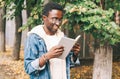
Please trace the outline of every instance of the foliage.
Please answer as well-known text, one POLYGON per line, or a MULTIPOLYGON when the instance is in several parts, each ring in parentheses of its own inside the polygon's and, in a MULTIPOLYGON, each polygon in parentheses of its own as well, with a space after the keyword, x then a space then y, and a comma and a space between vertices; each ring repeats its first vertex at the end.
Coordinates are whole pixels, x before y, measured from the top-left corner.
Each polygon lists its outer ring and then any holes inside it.
POLYGON ((24 2, 24 0, 2 0, 6 3, 5 4, 4 6, 5 6, 7 11, 5 12, 7 12, 5 16, 4 17, 8 19, 12 19, 17 15, 19 15, 24 8, 25 7, 24 2))
POLYGON ((0 3, 1 4, 2 4, 0 7, 6 6, 5 7, 7 8, 7 12, 5 16, 3 17, 9 19, 13 19, 15 16, 20 14, 22 10, 26 10, 26 9, 31 11, 30 14, 30 15, 27 21, 27 24, 23 25, 24 26, 19 29, 19 31, 21 31, 25 29, 30 26, 34 27, 35 26, 43 22, 42 21, 40 18, 41 18, 41 14, 42 10, 41 12, 42 9, 41 9, 43 5, 44 0, 31 0, 27 1, 27 4, 24 3, 25 0, 1 0, 0 3))
POLYGON ((27 5, 27 7, 28 5, 27 10, 30 10, 30 15, 27 21, 27 24, 23 25, 22 28, 21 27, 19 31, 26 29, 28 27, 33 27, 37 25, 42 23, 42 16, 41 15, 43 4, 44 1, 42 0, 35 0, 37 1, 33 0, 32 1, 28 1, 27 5), (31 6, 31 2, 33 5, 34 6, 31 6), (28 7, 29 7, 29 8, 28 9, 28 7))
POLYGON ((66 12, 65 19, 66 17, 69 21, 68 24, 70 27, 74 27, 77 23, 80 26, 81 30, 82 30, 87 33, 91 33, 95 39, 97 39, 98 42, 102 45, 107 44, 105 43, 112 45, 113 45, 118 42, 120 42, 120 30, 119 26, 116 25, 112 20, 113 15, 114 11, 111 9, 107 10, 103 10, 93 2, 90 0, 80 0, 76 2, 75 1, 71 3, 67 3, 65 7, 66 12))
POLYGON ((120 0, 91 0, 93 1, 97 4, 98 4, 103 1, 105 3, 102 5, 105 5, 105 9, 107 9, 111 8, 115 10, 116 12, 117 10, 120 11, 120 0))
MULTIPOLYGON (((65 7, 66 13, 64 18, 67 18, 69 20, 67 25, 70 26, 65 28, 70 29, 74 28, 75 25, 79 25, 81 30, 85 31, 83 32, 91 33, 95 39, 96 39, 102 44, 108 43, 112 45, 113 45, 118 42, 120 42, 120 28, 112 21, 113 17, 114 10, 113 12, 114 7, 116 10, 119 6, 119 0, 114 0, 114 4, 110 4, 112 5, 110 6, 111 5, 107 2, 111 0, 106 0, 105 2, 109 4, 106 5, 108 10, 103 10, 98 6, 94 3, 98 3, 101 1, 99 0, 51 0, 57 2, 61 4, 65 7), (113 8, 113 9, 108 8, 110 7, 113 8)), ((3 4, 7 7, 7 15, 4 17, 12 19, 13 18, 17 15, 24 9, 30 10, 30 15, 28 19, 26 24, 21 27, 19 31, 21 31, 25 29, 30 26, 33 27, 37 25, 42 23, 41 15, 43 3, 44 3, 44 0, 28 0, 26 5, 27 5, 27 7, 25 6, 24 1, 25 0, 0 0, 0 4, 3 4), (9 12, 10 11, 12 12, 9 12)), ((4 5, 0 5, 2 6, 4 5)))
POLYGON ((6 3, 2 0, 0 0, 0 8, 4 6, 5 4, 6 3))
POLYGON ((113 8, 116 12, 117 10, 120 11, 120 0, 105 0, 106 6, 105 4, 106 9, 111 8, 113 8))

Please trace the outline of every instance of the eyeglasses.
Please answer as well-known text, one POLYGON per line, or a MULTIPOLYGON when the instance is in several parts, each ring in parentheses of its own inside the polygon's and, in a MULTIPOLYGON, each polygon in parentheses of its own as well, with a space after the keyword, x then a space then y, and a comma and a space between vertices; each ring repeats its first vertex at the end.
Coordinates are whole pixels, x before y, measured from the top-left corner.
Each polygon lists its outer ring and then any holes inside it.
POLYGON ((47 18, 54 24, 58 23, 61 24, 62 23, 62 19, 59 19, 55 17, 51 18, 47 18))

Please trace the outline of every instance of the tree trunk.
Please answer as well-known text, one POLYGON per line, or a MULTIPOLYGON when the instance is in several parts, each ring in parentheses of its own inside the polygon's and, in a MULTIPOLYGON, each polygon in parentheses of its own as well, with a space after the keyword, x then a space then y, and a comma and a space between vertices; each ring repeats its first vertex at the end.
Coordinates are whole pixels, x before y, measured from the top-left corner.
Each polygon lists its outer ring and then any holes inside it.
MULTIPOLYGON (((29 4, 28 6, 29 2, 30 1, 26 0, 26 8, 27 6, 26 10, 27 14, 27 18, 31 17, 30 16, 31 11, 32 11, 30 7, 31 7, 35 6, 32 4, 30 4, 34 6, 29 6, 29 4)), ((28 32, 29 31, 32 29, 30 25, 28 28, 28 32)))
POLYGON ((22 32, 18 32, 18 30, 22 25, 22 15, 20 13, 19 15, 15 17, 15 34, 14 41, 13 54, 13 59, 15 60, 19 60, 20 49, 21 43, 21 36, 22 32))
POLYGON ((0 52, 5 52, 5 19, 3 19, 3 17, 5 14, 5 8, 0 8, 0 52))
POLYGON ((46 3, 53 1, 51 0, 45 0, 43 5, 48 4, 46 3))
POLYGON ((100 5, 103 10, 105 9, 105 0, 100 0, 100 5))
POLYGON ((111 53, 113 53, 113 49, 109 46, 105 47, 101 47, 97 49, 96 48, 95 55, 94 63, 93 70, 93 79, 113 79, 111 78, 112 76, 112 58, 113 54, 111 53))
POLYGON ((115 12, 115 16, 114 19, 115 17, 115 21, 119 26, 120 24, 120 12, 118 11, 115 12))

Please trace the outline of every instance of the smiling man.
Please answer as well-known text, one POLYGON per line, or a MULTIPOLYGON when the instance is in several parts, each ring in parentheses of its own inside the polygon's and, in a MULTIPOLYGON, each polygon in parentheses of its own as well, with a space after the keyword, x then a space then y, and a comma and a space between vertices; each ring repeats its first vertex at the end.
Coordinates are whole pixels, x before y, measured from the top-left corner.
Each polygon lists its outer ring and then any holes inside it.
POLYGON ((42 14, 42 18, 44 23, 43 25, 39 25, 35 27, 29 32, 28 31, 28 36, 26 42, 24 50, 24 65, 26 73, 28 73, 30 75, 30 79, 70 79, 70 60, 71 54, 76 55, 77 55, 80 49, 80 47, 78 46, 74 46, 73 52, 74 50, 75 52, 70 54, 64 59, 65 60, 57 58, 63 53, 64 49, 64 47, 62 46, 58 46, 58 44, 61 38, 64 37, 64 33, 63 32, 59 30, 59 28, 62 22, 63 14, 64 16, 64 11, 61 5, 58 4, 53 2, 47 3, 44 7, 42 14))

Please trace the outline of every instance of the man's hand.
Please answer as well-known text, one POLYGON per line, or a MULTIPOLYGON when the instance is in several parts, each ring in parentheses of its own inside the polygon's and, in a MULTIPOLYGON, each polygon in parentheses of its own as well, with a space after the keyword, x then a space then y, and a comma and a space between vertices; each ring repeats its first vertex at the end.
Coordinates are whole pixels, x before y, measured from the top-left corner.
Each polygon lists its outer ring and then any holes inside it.
POLYGON ((74 53, 74 55, 78 55, 78 54, 80 50, 80 46, 77 42, 73 47, 71 51, 75 52, 74 53))
POLYGON ((48 52, 49 53, 46 53, 47 58, 49 59, 59 57, 61 54, 62 56, 63 50, 64 52, 64 47, 62 46, 55 46, 51 48, 48 52))
POLYGON ((80 46, 77 42, 73 47, 71 51, 73 52, 73 61, 75 62, 77 60, 78 54, 80 50, 80 46))

